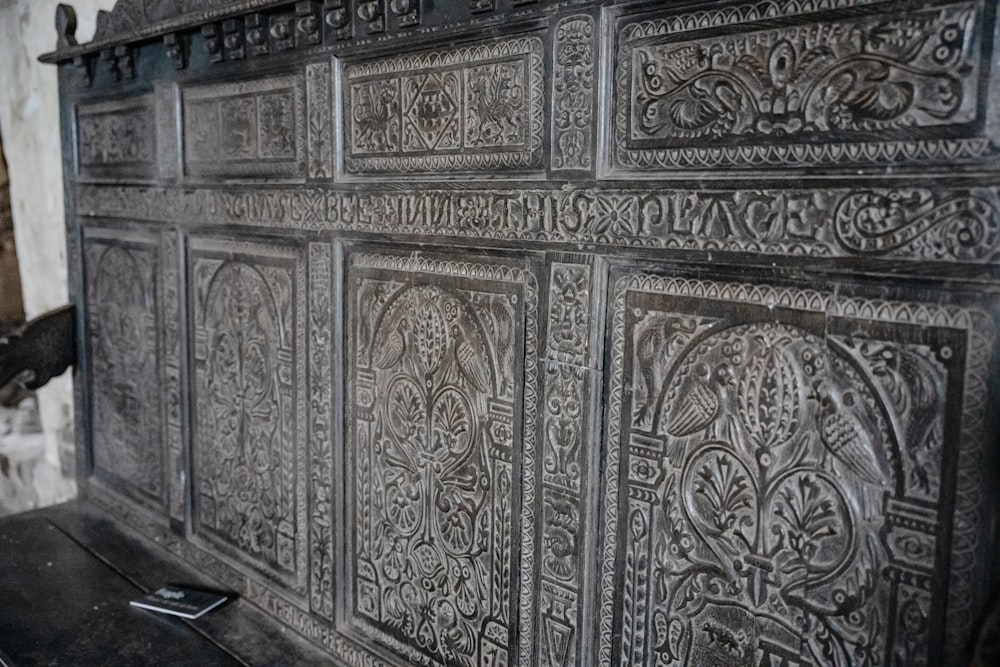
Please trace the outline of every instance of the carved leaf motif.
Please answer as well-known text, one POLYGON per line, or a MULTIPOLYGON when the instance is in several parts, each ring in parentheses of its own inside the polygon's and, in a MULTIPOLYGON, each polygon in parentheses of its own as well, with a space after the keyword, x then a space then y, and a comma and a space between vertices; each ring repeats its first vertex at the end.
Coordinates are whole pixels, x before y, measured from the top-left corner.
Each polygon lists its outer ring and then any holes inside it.
POLYGON ((759 349, 747 362, 739 387, 739 401, 740 415, 751 440, 756 447, 767 450, 783 445, 793 437, 798 429, 803 408, 803 385, 795 364, 784 349, 789 341, 771 338, 761 342, 759 349))

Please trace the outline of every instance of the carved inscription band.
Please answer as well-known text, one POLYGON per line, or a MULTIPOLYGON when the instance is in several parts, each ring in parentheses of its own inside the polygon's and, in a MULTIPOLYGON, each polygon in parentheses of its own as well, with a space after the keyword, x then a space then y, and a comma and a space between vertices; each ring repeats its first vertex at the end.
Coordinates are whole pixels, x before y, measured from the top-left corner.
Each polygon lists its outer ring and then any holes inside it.
POLYGON ((186 225, 197 221, 318 231, 340 230, 408 234, 439 234, 478 238, 599 243, 610 246, 675 249, 748 251, 788 256, 892 258, 995 265, 1000 257, 1000 188, 937 189, 916 187, 906 188, 779 190, 566 189, 377 191, 349 192, 314 189, 211 190, 77 185, 77 213, 88 216, 120 217, 186 225))

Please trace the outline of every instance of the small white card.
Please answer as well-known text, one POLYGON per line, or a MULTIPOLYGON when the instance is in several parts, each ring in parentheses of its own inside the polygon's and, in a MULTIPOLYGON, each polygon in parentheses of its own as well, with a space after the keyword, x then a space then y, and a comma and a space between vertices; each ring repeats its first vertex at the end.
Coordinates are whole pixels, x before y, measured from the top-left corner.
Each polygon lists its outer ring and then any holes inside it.
POLYGON ((129 603, 133 606, 162 613, 175 615, 189 619, 196 619, 225 602, 229 597, 220 594, 177 586, 164 586, 129 603))

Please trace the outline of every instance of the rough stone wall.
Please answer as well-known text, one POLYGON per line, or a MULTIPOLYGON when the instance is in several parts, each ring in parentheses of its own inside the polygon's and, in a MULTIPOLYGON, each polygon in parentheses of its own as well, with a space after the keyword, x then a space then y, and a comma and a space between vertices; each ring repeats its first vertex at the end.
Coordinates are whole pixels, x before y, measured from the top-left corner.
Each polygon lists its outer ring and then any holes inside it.
MULTIPOLYGON (((23 293, 23 308, 28 319, 67 302, 64 214, 58 105, 57 68, 37 62, 38 55, 55 49, 54 15, 58 0, 0 0, 0 100, 0 125, 10 182, 10 199, 23 293)), ((67 499, 75 493, 72 427, 72 397, 70 373, 48 383, 39 393, 39 406, 44 435, 44 453, 32 476, 31 505, 43 506, 67 499)), ((111 9, 115 0, 72 0, 78 16, 77 35, 81 42, 88 41, 93 33, 97 9, 111 9)))

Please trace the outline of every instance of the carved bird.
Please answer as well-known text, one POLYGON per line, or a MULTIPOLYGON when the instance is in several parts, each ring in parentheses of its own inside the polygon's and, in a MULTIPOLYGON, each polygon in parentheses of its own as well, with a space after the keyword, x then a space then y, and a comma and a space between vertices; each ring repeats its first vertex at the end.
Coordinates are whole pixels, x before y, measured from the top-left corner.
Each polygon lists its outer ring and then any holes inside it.
POLYGON ((669 329, 665 323, 657 323, 643 329, 637 337, 635 354, 644 394, 643 404, 639 411, 638 417, 639 423, 644 423, 652 408, 655 397, 655 377, 657 356, 661 354, 671 336, 669 329))
POLYGON ((393 367, 401 361, 406 352, 408 344, 407 337, 407 319, 401 318, 397 324, 385 339, 384 343, 378 351, 378 356, 375 362, 376 367, 383 369, 388 369, 393 367))
POLYGON ((490 385, 490 372, 479 353, 469 344, 461 327, 456 327, 454 334, 455 340, 454 352, 456 364, 463 379, 481 392, 487 392, 490 385))
POLYGON ((874 438, 874 427, 863 414, 858 406, 855 392, 850 389, 842 389, 834 383, 819 381, 816 386, 816 393, 821 405, 817 415, 820 439, 823 445, 833 457, 842 463, 853 473, 863 480, 871 484, 882 485, 887 481, 883 463, 876 454, 874 438))
POLYGON ((726 399, 727 389, 736 383, 731 367, 724 363, 710 369, 706 363, 700 363, 694 368, 699 381, 694 382, 686 394, 682 397, 669 422, 666 432, 676 437, 682 437, 696 433, 705 429, 713 423, 726 399))

